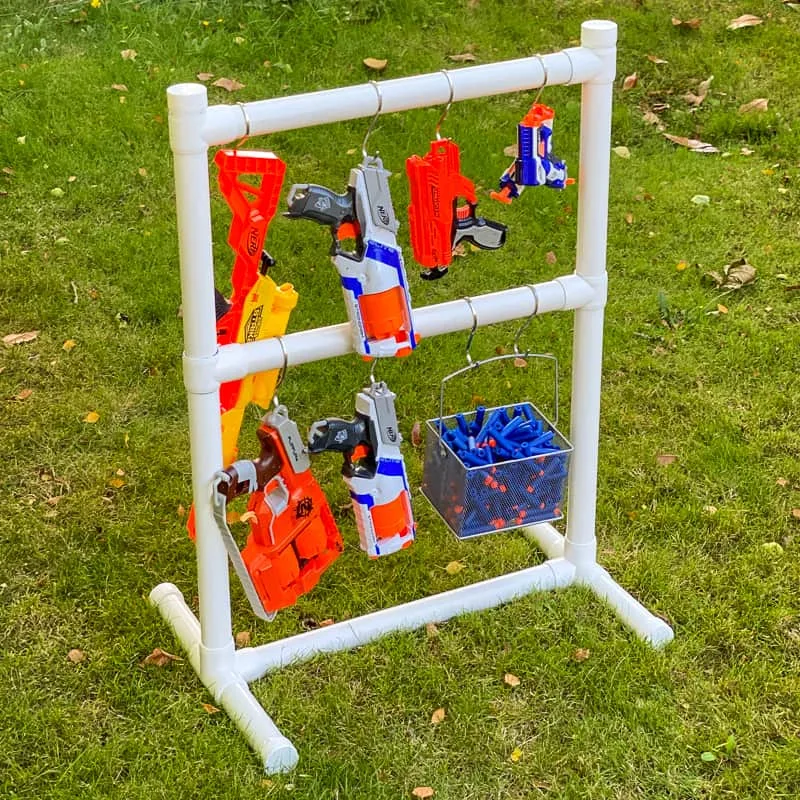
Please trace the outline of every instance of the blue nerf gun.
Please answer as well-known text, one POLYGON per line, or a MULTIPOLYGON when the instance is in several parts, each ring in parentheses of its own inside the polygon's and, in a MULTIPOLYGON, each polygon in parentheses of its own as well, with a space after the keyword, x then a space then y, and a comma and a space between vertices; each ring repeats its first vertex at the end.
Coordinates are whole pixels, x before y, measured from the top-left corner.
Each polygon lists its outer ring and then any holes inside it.
POLYGON ((416 346, 417 338, 414 332, 409 292, 402 254, 396 239, 397 224, 388 184, 389 171, 385 170, 380 158, 367 156, 361 165, 351 170, 347 193, 339 195, 327 188, 312 184, 295 184, 289 190, 287 218, 312 220, 330 227, 333 235, 331 254, 334 265, 339 273, 349 320, 352 326, 354 350, 365 359, 408 355, 416 346), (345 249, 344 245, 349 239, 355 242, 354 250, 345 249))

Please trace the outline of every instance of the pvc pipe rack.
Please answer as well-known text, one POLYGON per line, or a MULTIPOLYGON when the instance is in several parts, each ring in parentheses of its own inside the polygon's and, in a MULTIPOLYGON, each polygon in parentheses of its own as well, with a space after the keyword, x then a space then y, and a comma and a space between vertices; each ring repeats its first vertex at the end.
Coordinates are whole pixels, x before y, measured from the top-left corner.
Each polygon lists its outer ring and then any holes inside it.
MULTIPOLYGON (((170 137, 174 158, 184 329, 184 378, 188 396, 193 497, 196 514, 199 620, 173 584, 162 583, 149 595, 186 650, 190 662, 217 702, 224 707, 261 758, 268 773, 292 769, 299 755, 249 690, 247 683, 275 669, 329 652, 349 649, 388 634, 503 604, 528 593, 580 584, 590 587, 635 633, 655 647, 671 641, 673 630, 619 586, 596 561, 595 527, 603 325, 607 286, 606 259, 612 92, 616 66, 617 25, 598 19, 582 23, 580 46, 552 54, 452 70, 448 78, 440 72, 381 82, 382 107, 378 109, 375 88, 367 84, 234 105, 208 106, 206 87, 196 84, 179 84, 168 88, 170 137), (442 106, 451 98, 457 101, 538 88, 543 85, 582 84, 576 273, 535 285, 535 295, 525 286, 471 298, 480 326, 556 310, 574 310, 571 439, 574 447, 568 485, 570 501, 565 537, 549 524, 534 525, 524 531, 549 557, 543 564, 259 646, 235 650, 232 634, 227 553, 212 516, 211 476, 223 467, 219 406, 219 383, 283 366, 285 353, 290 367, 352 352, 348 324, 295 333, 276 339, 218 347, 216 342, 208 148, 252 136, 427 106, 442 106)), ((414 328, 424 338, 471 328, 474 317, 467 301, 456 300, 414 310, 414 328)))

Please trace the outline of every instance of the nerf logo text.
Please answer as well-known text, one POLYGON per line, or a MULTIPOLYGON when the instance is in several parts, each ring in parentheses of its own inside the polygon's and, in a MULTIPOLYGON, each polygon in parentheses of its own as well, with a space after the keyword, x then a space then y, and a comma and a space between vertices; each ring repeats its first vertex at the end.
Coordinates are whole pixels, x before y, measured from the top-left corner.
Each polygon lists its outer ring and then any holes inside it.
POLYGON ((244 326, 244 342, 256 341, 259 337, 263 312, 263 304, 255 307, 249 316, 244 326))
POLYGON ((378 205, 376 210, 380 221, 383 225, 388 227, 391 219, 389 213, 383 205, 378 205))
POLYGON ((259 251, 259 230, 255 227, 249 227, 247 235, 246 247, 248 255, 253 256, 259 251))

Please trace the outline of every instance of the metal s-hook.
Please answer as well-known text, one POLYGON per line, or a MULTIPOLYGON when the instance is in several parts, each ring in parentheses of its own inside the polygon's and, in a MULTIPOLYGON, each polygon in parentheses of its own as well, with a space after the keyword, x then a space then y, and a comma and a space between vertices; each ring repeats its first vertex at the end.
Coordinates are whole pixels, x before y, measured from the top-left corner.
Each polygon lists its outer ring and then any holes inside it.
POLYGON ((534 106, 538 102, 544 88, 548 85, 549 77, 547 67, 544 58, 541 54, 536 54, 534 57, 538 60, 542 67, 543 72, 544 76, 544 81, 539 88, 536 96, 533 102, 534 106))
POLYGON ((527 284, 526 287, 530 290, 533 295, 534 303, 534 309, 517 330, 514 338, 513 345, 514 354, 518 355, 520 354, 519 345, 519 341, 523 333, 529 326, 533 318, 537 315, 539 303, 538 293, 535 285, 531 284, 527 284))
POLYGON ((277 393, 284 380, 288 367, 288 353, 284 341, 283 336, 277 336, 276 338, 280 346, 283 357, 283 363, 279 371, 273 395, 273 403, 276 409, 280 408, 280 404, 277 393))
POLYGON ((378 83, 373 80, 369 82, 373 87, 377 95, 378 104, 377 109, 369 124, 362 143, 362 156, 365 160, 368 158, 367 145, 368 140, 372 132, 374 126, 382 110, 382 93, 378 83))
POLYGON ((448 82, 449 88, 449 98, 445 107, 436 125, 435 132, 435 137, 437 141, 441 140, 440 129, 447 116, 454 99, 454 86, 450 75, 447 69, 440 70, 445 76, 448 82))
POLYGON ((478 325, 478 316, 473 304, 472 299, 468 297, 464 297, 463 299, 468 305, 472 315, 472 327, 467 341, 465 353, 466 359, 470 366, 474 366, 476 365, 471 355, 471 347, 478 325))

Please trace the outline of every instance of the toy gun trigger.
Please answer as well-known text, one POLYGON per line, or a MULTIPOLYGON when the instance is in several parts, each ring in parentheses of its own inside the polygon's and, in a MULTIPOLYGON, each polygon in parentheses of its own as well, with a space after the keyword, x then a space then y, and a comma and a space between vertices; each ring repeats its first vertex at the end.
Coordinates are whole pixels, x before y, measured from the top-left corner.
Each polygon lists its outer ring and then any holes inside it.
POLYGON ((461 241, 467 241, 481 249, 488 250, 496 250, 503 246, 506 240, 507 227, 501 223, 481 217, 475 215, 477 203, 470 203, 455 210, 454 223, 453 248, 461 241))

